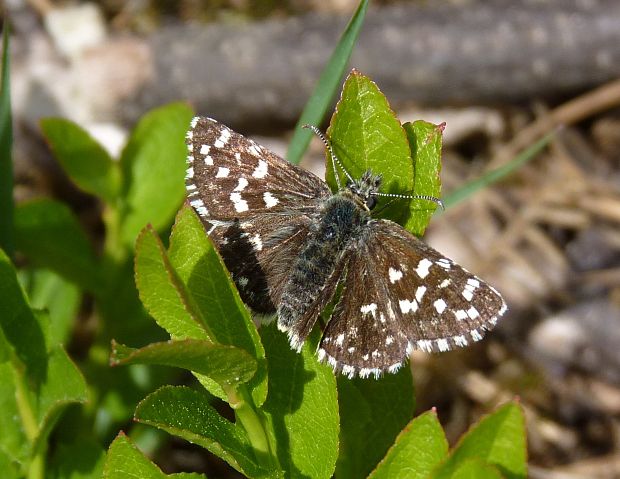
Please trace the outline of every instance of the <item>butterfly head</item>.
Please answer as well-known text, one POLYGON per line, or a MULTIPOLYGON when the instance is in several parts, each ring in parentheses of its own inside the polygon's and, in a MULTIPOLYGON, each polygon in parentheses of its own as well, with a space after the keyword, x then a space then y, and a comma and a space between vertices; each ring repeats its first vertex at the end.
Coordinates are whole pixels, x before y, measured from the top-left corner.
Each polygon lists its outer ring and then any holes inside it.
POLYGON ((377 204, 377 193, 381 185, 382 179, 382 175, 374 175, 371 170, 367 170, 358 180, 347 181, 346 185, 346 189, 353 193, 368 210, 372 210, 377 204))

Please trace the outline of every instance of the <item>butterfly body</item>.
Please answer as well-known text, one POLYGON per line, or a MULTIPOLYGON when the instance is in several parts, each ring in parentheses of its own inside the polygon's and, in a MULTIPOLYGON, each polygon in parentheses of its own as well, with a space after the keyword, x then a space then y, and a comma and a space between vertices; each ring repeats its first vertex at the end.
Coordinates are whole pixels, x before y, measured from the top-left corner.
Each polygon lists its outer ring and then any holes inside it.
POLYGON ((189 204, 195 209, 228 268, 244 302, 258 314, 277 314, 279 328, 287 332, 291 346, 299 349, 327 305, 337 300, 319 343, 318 356, 344 375, 364 377, 397 371, 412 350, 444 351, 480 340, 506 310, 504 301, 495 289, 436 251, 392 221, 373 218, 371 212, 376 202, 382 178, 367 171, 357 180, 351 178, 338 192, 332 193, 320 178, 290 163, 212 119, 196 117, 187 135, 188 159, 186 187, 189 204))

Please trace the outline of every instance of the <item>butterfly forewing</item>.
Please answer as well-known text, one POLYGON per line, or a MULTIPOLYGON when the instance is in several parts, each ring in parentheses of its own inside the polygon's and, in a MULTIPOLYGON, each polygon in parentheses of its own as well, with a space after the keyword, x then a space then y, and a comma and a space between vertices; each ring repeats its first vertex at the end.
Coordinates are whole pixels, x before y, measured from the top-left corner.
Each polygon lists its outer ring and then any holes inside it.
POLYGON ((444 351, 480 340, 486 331, 494 326, 497 320, 507 309, 500 295, 490 286, 413 236, 395 223, 385 220, 371 221, 368 227, 368 236, 352 251, 342 296, 327 327, 321 343, 322 352, 334 366, 345 374, 376 375, 384 370, 397 370, 405 357, 414 349, 429 351, 444 351))
POLYGON ((186 138, 188 157, 185 183, 189 203, 199 215, 208 233, 217 246, 240 291, 242 298, 254 311, 266 314, 274 312, 291 264, 303 244, 311 218, 317 215, 320 202, 332 194, 326 184, 310 172, 290 164, 270 151, 214 120, 204 117, 195 117, 186 138))
POLYGON ((299 210, 308 207, 315 210, 318 202, 332 193, 324 182, 308 171, 287 162, 273 153, 216 121, 205 117, 197 117, 192 120, 192 127, 188 132, 186 140, 188 148, 188 166, 186 174, 186 188, 189 201, 201 217, 209 219, 216 225, 223 221, 241 220, 265 213, 270 213, 291 208, 299 210))

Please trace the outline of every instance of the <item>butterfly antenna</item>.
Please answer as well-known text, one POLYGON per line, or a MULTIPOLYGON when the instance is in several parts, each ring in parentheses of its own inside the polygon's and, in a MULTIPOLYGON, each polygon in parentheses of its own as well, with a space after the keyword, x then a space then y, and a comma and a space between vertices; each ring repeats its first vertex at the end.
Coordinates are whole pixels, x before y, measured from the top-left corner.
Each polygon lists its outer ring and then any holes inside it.
POLYGON ((404 195, 400 194, 384 193, 377 192, 373 195, 378 196, 389 197, 405 199, 420 199, 430 201, 435 203, 442 208, 443 211, 445 211, 445 206, 442 200, 436 197, 428 195, 404 195))
POLYGON ((310 129, 321 139, 329 153, 332 161, 332 166, 334 170, 334 174, 337 184, 339 190, 341 189, 341 185, 339 177, 337 170, 337 165, 344 172, 350 182, 353 183, 354 181, 350 174, 349 174, 335 154, 333 150, 330 142, 321 131, 319 128, 313 125, 306 124, 302 127, 310 129))

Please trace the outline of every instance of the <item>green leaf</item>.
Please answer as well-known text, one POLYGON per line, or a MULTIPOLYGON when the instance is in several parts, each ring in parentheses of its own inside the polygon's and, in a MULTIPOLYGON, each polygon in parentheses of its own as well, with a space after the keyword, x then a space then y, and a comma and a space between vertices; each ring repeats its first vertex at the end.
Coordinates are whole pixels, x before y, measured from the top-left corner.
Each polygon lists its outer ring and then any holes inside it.
POLYGON ((26 271, 28 285, 26 288, 30 302, 31 308, 48 310, 50 318, 50 338, 52 343, 67 343, 77 316, 82 299, 81 293, 77 285, 66 280, 51 270, 40 269, 26 271))
POLYGON ((191 307, 185 294, 184 286, 170 263, 163 245, 153 228, 146 227, 136 240, 135 278, 140 298, 147 310, 160 326, 168 332, 173 339, 183 339, 187 338, 200 339, 209 339, 209 335, 191 307))
POLYGON ((81 437, 69 443, 55 444, 54 452, 48 468, 49 477, 56 479, 98 479, 102 477, 104 465, 106 457, 105 452, 99 443, 92 438, 81 437))
MULTIPOLYGON (((3 462, 11 465, 15 470, 19 470, 22 465, 26 464, 30 454, 30 447, 21 417, 16 395, 18 385, 16 379, 15 371, 10 362, 0 362, 0 377, 3 379, 0 382, 0 424, 2 424, 2 432, 0 435, 0 464, 3 462)), ((2 472, 10 470, 8 468, 0 468, 2 472)), ((0 351, 2 348, 2 342, 0 339, 0 351)))
POLYGON ((54 155, 73 182, 80 188, 86 192, 97 196, 111 205, 119 194, 121 179, 119 167, 100 144, 90 136, 88 132, 73 122, 62 118, 46 118, 41 120, 41 126, 43 133, 47 140, 54 155))
MULTIPOLYGON (((28 305, 27 300, 17 280, 16 274, 7 256, 0 249, 0 328, 6 341, 4 347, 10 346, 15 355, 25 368, 25 375, 36 385, 40 385, 46 377, 48 372, 46 340, 38 320, 28 305)), ((0 355, 5 360, 10 357, 8 351, 3 351, 0 355)))
POLYGON ((450 477, 452 479, 478 479, 482 478, 487 479, 504 479, 501 473, 494 467, 488 464, 484 463, 484 461, 473 458, 464 461, 450 477))
POLYGON ((276 439, 278 460, 287 477, 295 478, 308 477, 315 479, 332 477, 338 452, 338 416, 336 383, 331 366, 318 362, 315 353, 319 337, 315 333, 305 343, 300 353, 291 350, 286 335, 279 331, 272 325, 261 328, 261 335, 267 354, 269 374, 269 394, 263 407, 276 439))
POLYGON ((298 164, 309 143, 313 133, 301 127, 306 124, 317 125, 322 123, 335 95, 343 77, 358 36, 364 21, 368 5, 368 0, 362 0, 342 35, 320 77, 298 121, 286 155, 289 162, 298 164))
POLYGON ((518 403, 508 403, 481 420, 463 436, 444 464, 440 466, 434 475, 434 479, 440 479, 451 478, 457 469, 467 460, 473 458, 480 459, 489 464, 495 465, 502 475, 509 479, 520 479, 527 476, 525 427, 523 413, 518 403))
POLYGON ((395 442, 386 455, 369 477, 369 479, 402 479, 426 479, 432 471, 448 455, 448 444, 441 426, 434 411, 429 411, 412 420, 404 430, 400 433, 395 442))
POLYGON ((169 224, 183 200, 185 192, 184 183, 186 156, 185 135, 193 114, 188 105, 181 103, 174 103, 151 111, 142 118, 132 133, 128 143, 122 153, 120 162, 123 175, 123 184, 122 193, 124 200, 121 223, 121 238, 125 244, 133 244, 138 234, 148 222, 158 231, 169 224))
POLYGON ((155 364, 183 368, 207 376, 222 385, 234 385, 245 382, 252 378, 256 370, 256 361, 245 351, 236 347, 213 344, 209 342, 189 339, 181 341, 171 341, 160 343, 153 343, 140 349, 135 349, 113 342, 113 348, 110 361, 113 366, 121 364, 155 364))
POLYGON ((125 479, 129 478, 144 479, 160 479, 168 477, 172 477, 182 479, 198 479, 205 478, 205 476, 197 473, 182 473, 166 475, 134 446, 124 433, 121 432, 112 443, 109 448, 104 468, 103 479, 125 479))
POLYGON ((410 369, 405 367, 395 374, 387 374, 377 380, 356 378, 351 380, 343 376, 338 377, 338 387, 341 419, 340 450, 336 471, 336 477, 366 477, 383 457, 393 443, 398 434, 412 418, 415 406, 413 383, 410 369))
MULTIPOLYGON (((369 78, 353 70, 345 82, 340 100, 332 117, 328 133, 334 152, 353 179, 359 179, 365 171, 370 170, 375 174, 381 174, 383 178, 381 192, 393 194, 412 194, 414 184, 413 166, 410 148, 406 134, 383 94, 369 78)), ((409 222, 410 213, 409 206, 411 200, 380 198, 374 211, 381 211, 379 217, 388 217, 402 224, 409 222)), ((337 188, 331 161, 328 155, 326 159, 326 180, 334 192, 337 188)), ((347 179, 343 171, 338 171, 340 181, 343 186, 347 179)))
POLYGON ((12 142, 12 124, 10 82, 10 55, 9 22, 4 20, 3 25, 2 52, 2 68, 0 80, 0 247, 6 251, 9 257, 13 257, 14 241, 13 220, 14 216, 13 185, 12 142))
POLYGON ((15 272, 7 257, 0 249, 0 354, 3 361, 5 383, 10 385, 9 389, 0 388, 0 397, 3 413, 7 411, 13 414, 9 421, 2 423, 7 425, 2 435, 3 450, 13 452, 15 459, 19 458, 25 447, 32 451, 37 451, 41 448, 57 418, 69 403, 85 402, 87 396, 86 385, 79 371, 59 345, 50 343, 49 320, 45 314, 33 312, 29 307, 23 292, 19 286, 15 272), (28 445, 15 443, 18 438, 27 440, 28 445))
POLYGON ((212 407, 204 394, 185 387, 178 387, 166 386, 147 396, 138 406, 135 413, 135 419, 140 422, 154 426, 205 448, 223 459, 235 469, 251 477, 261 477, 267 475, 267 471, 262 470, 258 466, 244 430, 224 418, 212 407))
POLYGON ((554 137, 558 131, 554 130, 543 137, 518 155, 512 160, 506 164, 498 168, 488 172, 479 178, 468 183, 447 195, 444 199, 444 203, 446 208, 457 204, 474 194, 475 192, 500 180, 519 168, 529 161, 536 157, 540 151, 545 148, 554 137))
MULTIPOLYGON (((405 123, 403 127, 407 135, 412 154, 414 167, 414 180, 413 195, 425 195, 440 198, 441 190, 441 181, 440 177, 442 138, 443 127, 419 120, 412 123, 405 123)), ((417 199, 411 201, 410 206, 411 214, 407 222, 404 226, 407 230, 418 236, 422 235, 437 207, 437 203, 427 200, 417 199)))
POLYGON ((248 385, 251 389, 254 402, 258 407, 264 402, 267 394, 267 369, 264 350, 255 326, 234 285, 220 256, 208 237, 200 220, 190 207, 184 206, 178 215, 171 235, 169 253, 170 261, 192 298, 215 341, 221 344, 235 346, 244 350, 251 354, 258 364, 257 372, 248 385))
POLYGON ((37 265, 51 269, 70 281, 92 292, 97 292, 101 287, 101 270, 90 243, 74 215, 66 205, 56 201, 45 199, 40 199, 21 204, 16 210, 15 225, 16 241, 18 249, 37 265))

